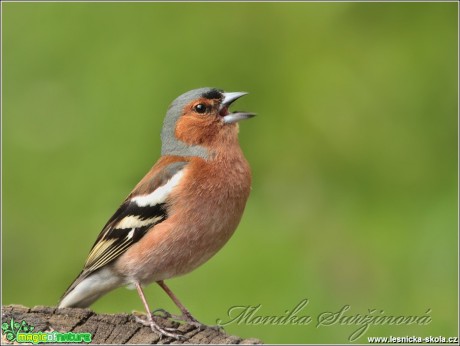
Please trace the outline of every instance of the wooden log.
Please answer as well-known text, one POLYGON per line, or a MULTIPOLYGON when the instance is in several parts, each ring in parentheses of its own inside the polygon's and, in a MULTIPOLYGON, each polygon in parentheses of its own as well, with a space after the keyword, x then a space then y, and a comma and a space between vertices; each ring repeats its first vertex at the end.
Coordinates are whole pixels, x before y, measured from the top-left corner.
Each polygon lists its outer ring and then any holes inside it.
MULTIPOLYGON (((229 335, 222 331, 210 327, 200 330, 190 324, 177 322, 160 316, 154 316, 155 320, 163 327, 172 328, 178 328, 176 333, 184 335, 183 339, 178 340, 167 337, 161 338, 148 327, 136 322, 134 316, 130 314, 98 314, 88 309, 71 308, 57 309, 56 307, 38 306, 31 308, 19 305, 2 306, 2 330, 5 323, 9 323, 12 318, 16 322, 26 321, 27 325, 34 327, 33 333, 54 331, 64 333, 70 332, 75 333, 92 333, 91 344, 214 344, 262 344, 260 340, 254 338, 244 339, 237 336, 229 335)), ((11 344, 6 337, 6 333, 2 333, 2 344, 11 344)))

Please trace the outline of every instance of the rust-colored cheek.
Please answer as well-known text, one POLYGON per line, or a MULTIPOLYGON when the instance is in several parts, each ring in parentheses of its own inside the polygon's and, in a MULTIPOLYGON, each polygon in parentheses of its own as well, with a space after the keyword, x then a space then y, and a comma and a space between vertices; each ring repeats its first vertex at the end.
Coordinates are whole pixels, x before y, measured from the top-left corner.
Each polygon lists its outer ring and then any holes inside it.
POLYGON ((210 117, 198 117, 194 116, 184 115, 177 122, 175 132, 176 138, 190 145, 204 145, 212 143, 216 135, 219 130, 218 125, 216 121, 210 117))

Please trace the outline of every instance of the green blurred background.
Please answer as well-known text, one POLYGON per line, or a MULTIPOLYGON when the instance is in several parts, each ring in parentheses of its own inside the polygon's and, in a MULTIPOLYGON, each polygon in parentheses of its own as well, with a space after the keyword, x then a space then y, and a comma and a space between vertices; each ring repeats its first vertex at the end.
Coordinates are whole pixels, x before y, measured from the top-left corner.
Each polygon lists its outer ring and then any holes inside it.
MULTIPOLYGON (((240 142, 253 170, 253 189, 240 227, 224 249, 194 273, 169 281, 170 286, 199 320, 213 325, 218 317, 228 321, 227 310, 235 305, 262 305, 257 315, 281 315, 307 297, 310 304, 299 314, 313 316, 309 326, 229 325, 226 331, 245 337, 257 337, 268 343, 346 343, 356 326, 315 327, 317 315, 351 305, 348 315, 369 313, 368 309, 384 310, 385 315, 423 316, 429 308, 432 322, 425 326, 372 326, 360 342, 367 342, 366 336, 457 335, 457 220, 457 3, 3 3, 3 292, 3 304, 53 305, 78 273, 100 229, 137 182, 159 157, 162 119, 170 102, 182 92, 198 87, 215 86, 230 91, 250 91, 234 108, 257 112, 259 116, 240 125, 240 142)), ((143 309, 137 293, 123 288, 110 293, 92 306, 95 311, 115 313, 143 309)), ((151 306, 179 312, 155 284, 146 289, 151 306)))

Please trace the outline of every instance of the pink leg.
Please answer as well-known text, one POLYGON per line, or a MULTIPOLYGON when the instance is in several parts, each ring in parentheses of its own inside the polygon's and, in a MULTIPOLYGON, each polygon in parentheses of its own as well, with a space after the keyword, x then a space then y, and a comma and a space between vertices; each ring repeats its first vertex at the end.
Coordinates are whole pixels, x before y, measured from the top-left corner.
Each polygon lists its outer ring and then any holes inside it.
POLYGON ((157 281, 157 283, 167 294, 181 311, 185 320, 189 322, 199 323, 201 326, 201 323, 197 321, 179 300, 169 288, 163 281, 157 281))
POLYGON ((148 320, 148 322, 145 321, 136 316, 135 317, 137 321, 145 325, 149 325, 152 330, 160 335, 160 339, 162 336, 166 336, 178 339, 182 338, 182 336, 177 334, 171 333, 167 331, 161 327, 154 321, 149 307, 142 289, 141 285, 137 282, 136 281, 135 285, 139 295, 147 312, 148 320))

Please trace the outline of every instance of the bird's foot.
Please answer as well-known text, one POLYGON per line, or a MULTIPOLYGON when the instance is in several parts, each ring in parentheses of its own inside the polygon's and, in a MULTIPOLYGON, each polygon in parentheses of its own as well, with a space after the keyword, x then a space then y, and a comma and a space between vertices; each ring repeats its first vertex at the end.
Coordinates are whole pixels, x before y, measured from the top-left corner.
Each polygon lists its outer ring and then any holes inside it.
POLYGON ((180 321, 184 321, 189 324, 200 330, 203 330, 209 328, 218 331, 222 331, 223 327, 216 325, 211 326, 209 325, 204 324, 200 322, 189 313, 183 313, 183 315, 178 317, 180 321))
POLYGON ((161 317, 165 319, 171 319, 169 318, 176 319, 180 320, 180 317, 176 315, 174 315, 170 313, 164 309, 160 308, 159 308, 152 311, 152 315, 161 317))
POLYGON ((198 321, 187 321, 187 323, 191 325, 200 330, 208 329, 212 329, 219 332, 223 331, 223 327, 222 327, 218 325, 207 325, 202 323, 198 321))
MULTIPOLYGON (((176 319, 180 320, 180 317, 177 316, 170 313, 164 309, 160 308, 159 308, 152 311, 152 316, 157 316, 164 319, 176 319)), ((144 312, 142 312, 134 310, 133 309, 132 314, 138 316, 145 316, 146 318, 147 314, 144 312)))
POLYGON ((147 315, 147 320, 144 319, 138 316, 134 315, 135 321, 145 326, 149 326, 153 332, 157 333, 160 337, 160 339, 164 336, 173 338, 179 340, 184 339, 184 336, 179 334, 173 333, 173 332, 178 330, 175 328, 163 328, 158 325, 153 319, 152 317, 147 315))
MULTIPOLYGON (((180 322, 184 322, 194 327, 199 330, 203 330, 209 328, 218 331, 222 331, 224 327, 217 325, 207 325, 199 321, 195 318, 189 313, 183 313, 182 315, 178 315, 172 314, 164 309, 159 308, 152 311, 152 315, 161 317, 165 319, 171 319, 180 322)), ((175 331, 175 329, 171 328, 164 328, 167 330, 175 331)), ((144 321, 145 324, 149 322, 144 321)))

